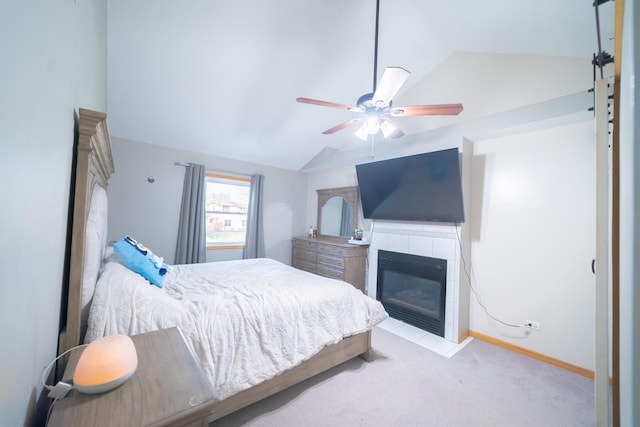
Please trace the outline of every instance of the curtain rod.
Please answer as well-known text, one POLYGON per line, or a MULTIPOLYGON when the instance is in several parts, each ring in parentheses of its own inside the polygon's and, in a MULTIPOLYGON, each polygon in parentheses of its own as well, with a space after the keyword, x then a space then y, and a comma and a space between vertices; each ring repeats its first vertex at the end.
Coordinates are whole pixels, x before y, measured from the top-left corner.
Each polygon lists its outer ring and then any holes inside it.
MULTIPOLYGON (((205 170, 213 172, 218 172, 225 173, 233 175, 248 177, 252 177, 252 174, 243 173, 232 171, 215 168, 211 168, 207 166, 205 166, 205 170)), ((187 163, 176 161, 173 165, 179 166, 183 166, 185 167, 193 165, 195 163, 187 163)))

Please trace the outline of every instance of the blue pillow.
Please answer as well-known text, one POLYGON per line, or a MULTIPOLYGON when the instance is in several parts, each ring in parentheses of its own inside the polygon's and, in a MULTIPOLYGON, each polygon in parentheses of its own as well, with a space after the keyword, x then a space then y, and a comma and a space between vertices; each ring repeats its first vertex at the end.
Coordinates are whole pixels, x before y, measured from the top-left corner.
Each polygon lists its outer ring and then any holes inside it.
POLYGON ((157 256, 143 245, 127 235, 120 241, 114 243, 113 248, 120 261, 129 269, 141 275, 151 283, 160 288, 163 288, 164 277, 171 267, 163 263, 163 259, 157 256))

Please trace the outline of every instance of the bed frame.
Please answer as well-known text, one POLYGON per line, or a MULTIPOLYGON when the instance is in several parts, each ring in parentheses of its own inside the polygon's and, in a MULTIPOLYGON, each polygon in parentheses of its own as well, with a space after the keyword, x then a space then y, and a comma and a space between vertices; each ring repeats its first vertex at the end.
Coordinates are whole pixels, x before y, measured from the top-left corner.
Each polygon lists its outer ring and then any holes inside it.
MULTIPOLYGON (((85 231, 94 185, 100 185, 106 189, 109 178, 114 171, 109 133, 105 114, 85 109, 79 109, 79 129, 75 177, 75 181, 68 293, 66 308, 66 319, 63 323, 59 337, 59 354, 81 343, 87 326, 82 324, 81 307, 85 250, 85 231)), ((316 355, 299 365, 273 378, 221 401, 215 405, 212 413, 203 421, 203 425, 229 414, 353 358, 359 356, 368 361, 372 359, 371 342, 371 332, 369 331, 345 339, 337 343, 326 347, 316 355)), ((64 365, 58 367, 58 372, 64 372, 64 365)))

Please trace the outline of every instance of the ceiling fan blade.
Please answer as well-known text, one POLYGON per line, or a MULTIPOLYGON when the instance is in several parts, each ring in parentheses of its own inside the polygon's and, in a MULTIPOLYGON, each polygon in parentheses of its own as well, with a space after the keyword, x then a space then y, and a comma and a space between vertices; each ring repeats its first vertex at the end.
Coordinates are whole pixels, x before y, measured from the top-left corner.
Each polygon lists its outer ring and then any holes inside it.
POLYGON ((359 118, 355 118, 350 120, 349 120, 322 132, 322 134, 329 135, 327 134, 332 134, 343 129, 361 121, 363 119, 359 118))
POLYGON ((406 70, 400 67, 387 67, 376 89, 372 99, 373 105, 380 108, 383 108, 387 106, 407 79, 410 73, 406 70))
POLYGON ((352 110, 353 108, 345 105, 331 102, 312 99, 308 98, 300 97, 295 101, 302 103, 327 107, 345 110, 352 110))
POLYGON ((463 109, 462 104, 436 104, 432 105, 421 105, 413 106, 395 107, 390 110, 389 114, 394 117, 424 116, 429 115, 458 115, 463 109))

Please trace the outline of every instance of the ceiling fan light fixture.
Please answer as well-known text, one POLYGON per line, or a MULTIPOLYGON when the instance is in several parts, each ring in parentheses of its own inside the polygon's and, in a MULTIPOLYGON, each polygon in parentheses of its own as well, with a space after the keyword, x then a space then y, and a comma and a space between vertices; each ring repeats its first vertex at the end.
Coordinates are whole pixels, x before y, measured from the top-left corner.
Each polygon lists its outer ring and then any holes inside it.
POLYGON ((366 131, 369 135, 373 135, 377 133, 380 129, 380 124, 377 117, 372 116, 367 118, 363 126, 364 126, 366 127, 366 131))
POLYGON ((384 120, 381 125, 379 118, 376 116, 369 116, 364 122, 358 129, 355 133, 357 137, 364 141, 368 141, 368 136, 377 134, 385 124, 384 120))
POLYGON ((385 138, 387 138, 391 135, 397 130, 397 128, 392 122, 388 120, 384 120, 380 125, 380 129, 382 132, 385 138))
POLYGON ((364 141, 367 141, 369 135, 367 131, 366 122, 362 124, 355 133, 355 136, 364 141))

